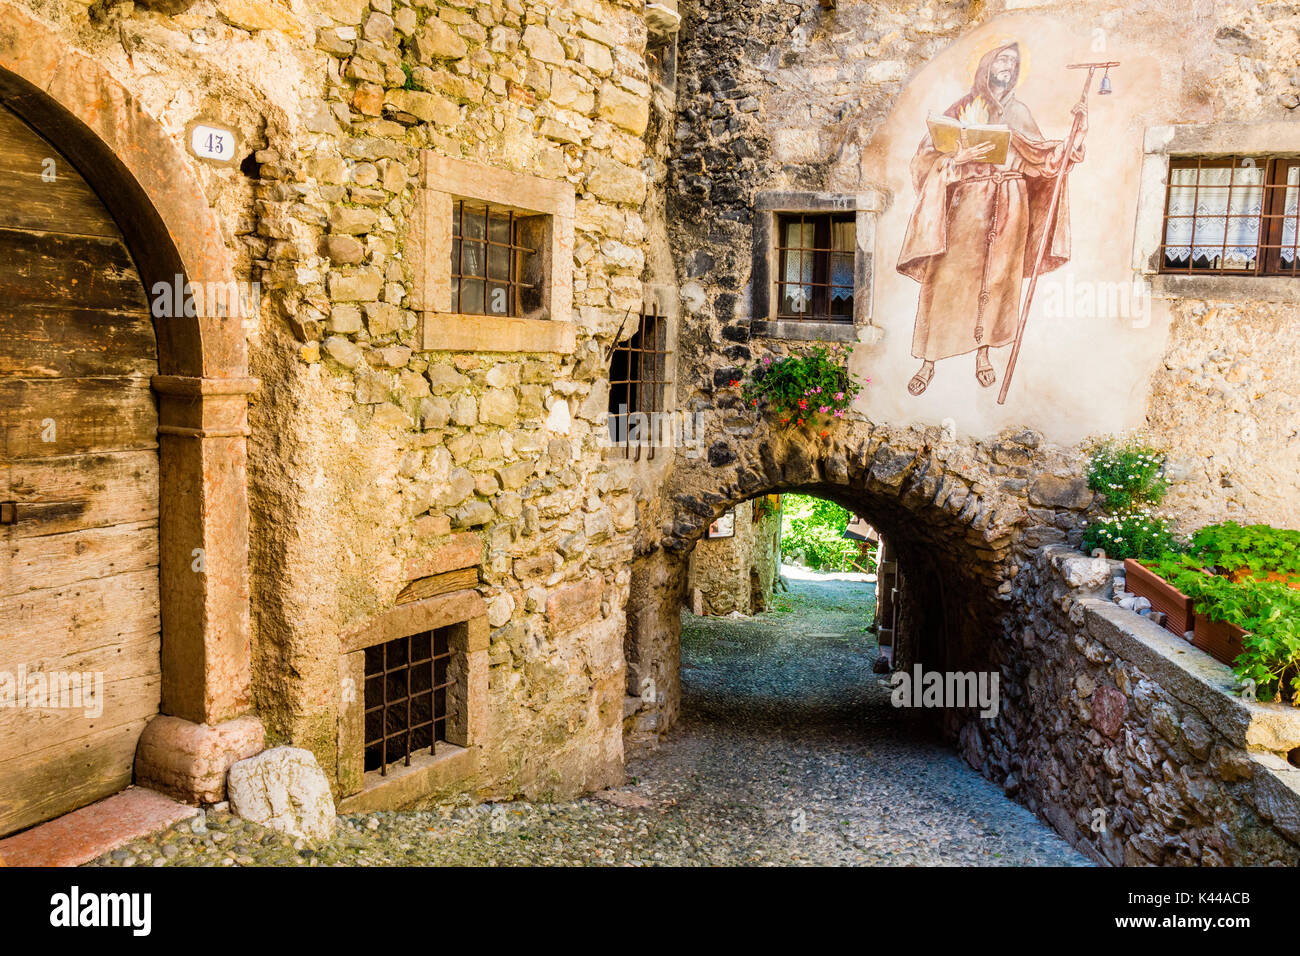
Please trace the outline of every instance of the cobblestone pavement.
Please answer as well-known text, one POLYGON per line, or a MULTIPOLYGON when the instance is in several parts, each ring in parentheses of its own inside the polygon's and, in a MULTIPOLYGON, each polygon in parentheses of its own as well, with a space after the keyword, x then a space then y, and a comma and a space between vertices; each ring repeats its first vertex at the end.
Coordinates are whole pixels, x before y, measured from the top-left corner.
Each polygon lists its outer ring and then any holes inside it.
POLYGON ((670 864, 1087 865, 1087 861, 1027 810, 1009 800, 946 747, 910 727, 891 706, 884 679, 870 673, 876 645, 865 631, 873 585, 848 581, 791 580, 789 593, 778 594, 772 611, 754 618, 687 618, 683 637, 684 723, 657 750, 629 761, 629 783, 613 798, 629 807, 591 798, 560 804, 514 803, 344 817, 329 843, 311 846, 218 812, 114 851, 95 863, 114 866, 670 864))

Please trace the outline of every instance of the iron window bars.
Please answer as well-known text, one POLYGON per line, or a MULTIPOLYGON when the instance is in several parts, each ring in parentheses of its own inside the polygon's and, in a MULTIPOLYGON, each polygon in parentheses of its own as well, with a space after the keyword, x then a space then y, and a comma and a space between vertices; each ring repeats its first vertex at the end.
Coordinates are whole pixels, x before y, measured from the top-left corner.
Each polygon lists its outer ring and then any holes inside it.
POLYGON ((451 263, 452 311, 459 314, 475 315, 518 316, 524 312, 524 293, 535 288, 535 284, 528 281, 528 261, 537 251, 521 242, 521 224, 525 219, 512 210, 466 200, 458 200, 453 203, 452 221, 453 231, 451 263))
POLYGON ((401 638, 365 649, 364 714, 364 767, 366 771, 377 770, 385 776, 389 766, 400 760, 409 767, 412 755, 426 749, 433 755, 437 743, 445 740, 448 711, 449 666, 451 655, 449 644, 450 628, 442 628, 401 638))
POLYGON ((776 281, 778 319, 852 322, 855 288, 856 215, 851 214, 784 214, 777 217, 778 271, 776 281))
POLYGON ((633 457, 632 448, 636 449, 635 460, 640 460, 641 445, 648 445, 647 460, 653 459, 658 436, 651 434, 658 414, 664 411, 666 385, 670 384, 667 363, 667 323, 656 305, 642 312, 637 332, 626 343, 616 343, 611 356, 608 424, 611 442, 624 450, 625 457, 633 457))
POLYGON ((1300 270, 1297 222, 1300 212, 1300 158, 1233 157, 1171 159, 1160 249, 1160 272, 1177 274, 1268 275, 1295 276, 1300 270))

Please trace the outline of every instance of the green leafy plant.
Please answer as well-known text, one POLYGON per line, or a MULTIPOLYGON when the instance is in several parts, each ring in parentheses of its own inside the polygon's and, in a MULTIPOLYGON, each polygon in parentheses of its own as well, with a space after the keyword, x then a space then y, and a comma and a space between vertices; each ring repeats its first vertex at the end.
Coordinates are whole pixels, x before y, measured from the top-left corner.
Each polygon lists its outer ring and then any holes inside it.
POLYGON ((783 517, 781 543, 783 555, 800 555, 807 566, 816 570, 843 570, 861 555, 857 542, 843 537, 843 532, 851 517, 846 509, 830 501, 803 495, 784 495, 783 500, 783 517))
MULTIPOLYGON (((843 417, 862 388, 848 369, 848 359, 852 348, 847 346, 817 344, 803 354, 791 355, 777 359, 767 356, 747 371, 742 390, 744 401, 752 407, 773 412, 782 424, 794 427, 843 417)), ((740 385, 741 381, 732 381, 733 386, 740 385)))
POLYGON ((1171 484, 1165 473, 1166 454, 1160 450, 1140 441, 1134 440, 1122 441, 1108 437, 1096 443, 1090 449, 1087 476, 1089 488, 1103 498, 1107 507, 1114 512, 1125 512, 1142 504, 1156 505, 1161 501, 1171 484))
POLYGON ((1236 625, 1246 632, 1242 640, 1242 651, 1234 663, 1234 673, 1239 680, 1253 682, 1258 699, 1289 699, 1293 704, 1300 703, 1300 593, 1281 583, 1246 579, 1236 583, 1227 577, 1210 573, 1196 553, 1194 544, 1192 554, 1167 554, 1144 564, 1191 598, 1197 614, 1236 625))
POLYGON ((1110 557, 1115 559, 1132 558, 1140 560, 1157 558, 1169 552, 1177 551, 1180 545, 1169 524, 1168 519, 1144 509, 1109 516, 1090 522, 1084 533, 1082 545, 1086 553, 1100 548, 1110 557))
POLYGON ((1243 526, 1232 520, 1204 527, 1192 535, 1190 553, 1205 564, 1231 571, 1247 568, 1255 577, 1262 577, 1271 572, 1288 576, 1300 575, 1300 531, 1274 528, 1263 524, 1243 526))

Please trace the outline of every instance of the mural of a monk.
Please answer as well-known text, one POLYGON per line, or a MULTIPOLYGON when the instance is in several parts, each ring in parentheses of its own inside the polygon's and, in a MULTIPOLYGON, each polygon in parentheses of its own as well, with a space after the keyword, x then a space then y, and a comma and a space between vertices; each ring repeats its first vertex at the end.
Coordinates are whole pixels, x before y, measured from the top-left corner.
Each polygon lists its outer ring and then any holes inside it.
MULTIPOLYGON (((923 363, 908 385, 909 393, 920 396, 931 383, 937 361, 974 352, 976 379, 986 388, 997 380, 989 355, 990 349, 1012 344, 1016 334, 1022 282, 1034 268, 1044 230, 1051 232, 1040 272, 1052 271, 1068 261, 1070 254, 1068 183, 1063 183, 1061 199, 1051 222, 1046 221, 1052 186, 1065 158, 1063 140, 1045 140, 1028 108, 1015 95, 1021 60, 1017 42, 988 51, 979 62, 970 92, 951 105, 943 114, 957 120, 976 115, 980 123, 1010 127, 1010 142, 1005 163, 997 166, 981 160, 995 147, 990 143, 959 147, 952 153, 939 152, 927 132, 910 166, 917 197, 899 257, 898 270, 921 284, 911 353, 923 363)), ((1073 109, 1079 116, 1081 134, 1086 132, 1086 104, 1073 109)), ((1084 150, 1081 144, 1072 151, 1071 164, 1083 161, 1084 150)))

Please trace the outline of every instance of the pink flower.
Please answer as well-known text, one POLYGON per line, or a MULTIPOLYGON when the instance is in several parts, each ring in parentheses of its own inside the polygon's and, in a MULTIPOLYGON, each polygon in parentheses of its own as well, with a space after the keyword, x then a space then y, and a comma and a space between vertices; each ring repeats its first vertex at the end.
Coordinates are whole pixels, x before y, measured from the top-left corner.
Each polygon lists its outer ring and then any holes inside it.
POLYGON ((770 365, 772 361, 771 356, 765 356, 762 360, 764 365, 770 365))
POLYGON ((845 397, 845 393, 841 391, 836 393, 834 397, 836 402, 843 401, 845 397))
POLYGON ((830 410, 828 406, 823 405, 819 407, 819 412, 823 414, 827 413, 830 410))
POLYGON ((844 409, 839 409, 834 412, 834 417, 843 417, 844 413, 844 409))

